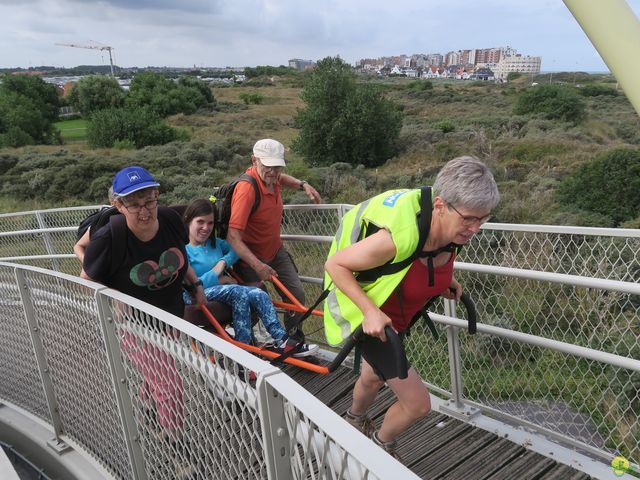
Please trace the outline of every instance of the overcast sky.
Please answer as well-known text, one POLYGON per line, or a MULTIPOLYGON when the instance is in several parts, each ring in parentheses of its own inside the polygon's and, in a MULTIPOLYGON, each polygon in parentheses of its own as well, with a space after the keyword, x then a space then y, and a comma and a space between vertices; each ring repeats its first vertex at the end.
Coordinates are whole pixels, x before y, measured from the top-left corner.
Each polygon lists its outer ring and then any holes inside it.
MULTIPOLYGON (((451 50, 511 46, 520 53, 542 56, 542 71, 605 71, 607 67, 561 0, 170 0, 0 0, 0 67, 30 67, 44 65, 71 67, 83 64, 109 64, 108 54, 100 51, 56 46, 55 43, 94 44, 111 45, 114 49, 114 63, 120 66, 246 66, 287 64, 290 58, 316 59, 338 55, 350 63, 362 58, 419 53, 445 53, 451 50)), ((640 12, 640 0, 628 0, 629 5, 636 13, 640 12)))

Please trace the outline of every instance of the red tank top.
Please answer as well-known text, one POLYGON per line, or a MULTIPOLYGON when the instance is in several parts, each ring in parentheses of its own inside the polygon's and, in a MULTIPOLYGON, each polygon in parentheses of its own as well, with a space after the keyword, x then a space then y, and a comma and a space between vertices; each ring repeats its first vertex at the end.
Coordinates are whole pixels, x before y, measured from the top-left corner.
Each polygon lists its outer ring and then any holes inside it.
POLYGON ((414 261, 398 287, 380 308, 382 311, 390 317, 394 328, 399 332, 406 330, 415 315, 427 302, 431 298, 439 295, 449 287, 453 274, 454 253, 448 262, 434 270, 434 285, 430 287, 428 283, 428 268, 418 258, 414 261), (397 295, 400 288, 402 299, 397 295))

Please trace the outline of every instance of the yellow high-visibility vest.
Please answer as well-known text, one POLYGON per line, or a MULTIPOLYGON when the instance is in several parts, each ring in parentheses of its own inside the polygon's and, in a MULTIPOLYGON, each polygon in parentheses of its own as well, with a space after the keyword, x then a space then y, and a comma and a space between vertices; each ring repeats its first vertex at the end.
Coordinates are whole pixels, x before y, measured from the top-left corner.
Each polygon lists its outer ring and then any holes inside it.
MULTIPOLYGON (((345 214, 333 240, 328 256, 361 240, 373 230, 384 229, 389 232, 396 249, 396 254, 392 262, 397 263, 407 259, 413 255, 417 248, 419 240, 418 215, 420 211, 421 189, 400 189, 385 192, 357 205, 345 214)), ((325 334, 329 344, 335 346, 343 342, 363 321, 363 313, 348 297, 335 287, 329 275, 325 272, 324 285, 329 291, 324 306, 324 318, 325 334)), ((410 268, 410 262, 406 267, 393 273, 382 275, 370 282, 358 281, 361 287, 378 308, 386 301, 399 284, 410 268)))

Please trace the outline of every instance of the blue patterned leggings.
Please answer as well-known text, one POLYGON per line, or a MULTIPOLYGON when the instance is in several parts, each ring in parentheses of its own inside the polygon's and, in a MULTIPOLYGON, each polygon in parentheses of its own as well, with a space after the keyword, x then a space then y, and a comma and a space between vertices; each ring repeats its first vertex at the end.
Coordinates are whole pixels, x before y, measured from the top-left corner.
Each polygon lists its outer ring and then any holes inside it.
MULTIPOLYGON (((267 331, 275 341, 279 342, 286 333, 278 318, 272 302, 268 294, 259 288, 232 284, 211 286, 203 290, 208 301, 217 301, 229 305, 232 310, 232 321, 236 340, 243 343, 251 344, 253 339, 252 330, 251 313, 255 312, 263 323, 267 331)), ((190 296, 185 291, 185 303, 192 304, 190 296)))

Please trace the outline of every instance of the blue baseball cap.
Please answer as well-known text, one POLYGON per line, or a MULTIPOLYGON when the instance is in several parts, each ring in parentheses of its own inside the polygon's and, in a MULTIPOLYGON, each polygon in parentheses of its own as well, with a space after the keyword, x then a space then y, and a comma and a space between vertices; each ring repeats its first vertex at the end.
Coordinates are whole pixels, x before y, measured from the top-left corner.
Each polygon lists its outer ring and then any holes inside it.
POLYGON ((113 182, 113 194, 120 196, 126 196, 134 192, 151 187, 158 187, 159 185, 148 171, 142 167, 138 166, 130 166, 124 168, 115 174, 113 182))

